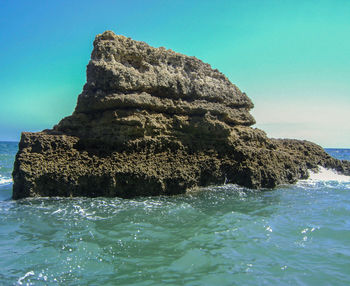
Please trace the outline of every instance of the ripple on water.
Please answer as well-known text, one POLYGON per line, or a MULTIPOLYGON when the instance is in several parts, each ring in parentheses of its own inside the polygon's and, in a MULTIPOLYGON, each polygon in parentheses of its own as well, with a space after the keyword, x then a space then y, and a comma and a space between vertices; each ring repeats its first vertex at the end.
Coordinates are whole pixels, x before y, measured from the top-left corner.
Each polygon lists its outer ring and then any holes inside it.
POLYGON ((81 284, 140 285, 168 284, 211 285, 215 283, 222 285, 243 284, 305 284, 328 283, 334 285, 341 285, 350 280, 349 268, 350 254, 349 240, 350 226, 348 219, 350 212, 350 198, 346 183, 336 186, 323 184, 314 186, 299 184, 270 191, 252 191, 232 185, 213 187, 187 195, 171 197, 154 197, 129 200, 114 198, 39 198, 0 202, 0 251, 2 258, 0 262, 0 283, 45 285, 54 283, 77 285, 81 284))

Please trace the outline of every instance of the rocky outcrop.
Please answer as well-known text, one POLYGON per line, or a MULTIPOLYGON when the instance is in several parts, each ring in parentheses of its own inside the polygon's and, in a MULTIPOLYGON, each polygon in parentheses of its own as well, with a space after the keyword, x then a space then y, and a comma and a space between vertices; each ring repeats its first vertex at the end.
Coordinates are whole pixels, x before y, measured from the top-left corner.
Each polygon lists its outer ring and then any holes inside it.
POLYGON ((299 179, 308 177, 308 169, 316 169, 320 165, 350 175, 350 163, 331 158, 321 147, 306 141, 269 139, 263 131, 250 127, 256 122, 249 112, 253 105, 249 98, 227 79, 223 74, 197 59, 173 52, 164 48, 153 48, 146 44, 107 31, 96 37, 90 63, 87 67, 87 81, 79 97, 74 113, 64 119, 52 129, 36 133, 22 133, 13 173, 13 199, 34 196, 116 196, 128 198, 137 196, 178 194, 197 187, 213 184, 234 183, 251 188, 272 188, 280 184, 295 182, 299 179))

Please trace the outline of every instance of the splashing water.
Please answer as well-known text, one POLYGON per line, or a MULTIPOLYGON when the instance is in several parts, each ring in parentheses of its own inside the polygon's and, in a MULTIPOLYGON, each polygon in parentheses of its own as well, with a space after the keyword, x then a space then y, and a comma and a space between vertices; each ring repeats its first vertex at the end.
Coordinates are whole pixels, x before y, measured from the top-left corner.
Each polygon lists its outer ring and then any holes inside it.
POLYGON ((7 185, 12 183, 12 179, 10 178, 3 178, 1 175, 0 177, 0 185, 7 185))
POLYGON ((314 172, 310 171, 310 176, 308 180, 311 181, 335 181, 340 183, 343 182, 350 182, 350 176, 342 175, 344 174, 339 174, 336 170, 328 169, 325 168, 321 166, 319 166, 319 172, 314 172))

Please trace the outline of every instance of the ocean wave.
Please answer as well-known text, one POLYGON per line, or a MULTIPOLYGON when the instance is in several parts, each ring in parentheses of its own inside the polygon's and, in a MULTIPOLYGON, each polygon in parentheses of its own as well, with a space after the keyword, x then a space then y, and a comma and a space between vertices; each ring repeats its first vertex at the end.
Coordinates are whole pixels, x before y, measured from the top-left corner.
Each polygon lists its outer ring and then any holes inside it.
POLYGON ((0 176, 0 185, 8 185, 12 183, 13 182, 12 178, 8 178, 0 176))
POLYGON ((343 183, 350 182, 350 176, 344 175, 339 173, 335 170, 331 169, 327 169, 321 166, 319 166, 319 171, 317 172, 310 171, 310 175, 308 179, 306 180, 311 181, 335 181, 341 183, 343 183))
POLYGON ((325 187, 330 188, 338 188, 340 187, 344 189, 350 189, 350 176, 344 175, 339 173, 335 170, 331 169, 327 169, 321 166, 319 166, 319 171, 317 172, 310 171, 310 175, 308 179, 304 180, 299 180, 297 184, 300 187, 306 187, 321 188, 325 187))

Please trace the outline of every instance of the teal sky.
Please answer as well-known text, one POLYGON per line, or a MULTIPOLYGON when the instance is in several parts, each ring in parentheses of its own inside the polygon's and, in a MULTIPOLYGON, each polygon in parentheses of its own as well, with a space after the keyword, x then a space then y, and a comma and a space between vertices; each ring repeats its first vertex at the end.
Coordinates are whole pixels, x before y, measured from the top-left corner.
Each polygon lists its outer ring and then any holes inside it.
POLYGON ((270 137, 285 137, 311 140, 325 147, 337 147, 350 148, 350 0, 265 1, 261 0, 229 1, 169 1, 103 1, 65 1, 15 1, 0 0, 0 140, 18 141, 21 131, 39 131, 53 126, 63 117, 71 114, 85 82, 85 71, 92 48, 92 42, 96 34, 109 30, 157 46, 163 46, 185 54, 195 56, 217 68, 253 100, 255 107, 252 112, 258 123, 256 127, 264 129, 270 137))

